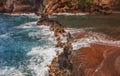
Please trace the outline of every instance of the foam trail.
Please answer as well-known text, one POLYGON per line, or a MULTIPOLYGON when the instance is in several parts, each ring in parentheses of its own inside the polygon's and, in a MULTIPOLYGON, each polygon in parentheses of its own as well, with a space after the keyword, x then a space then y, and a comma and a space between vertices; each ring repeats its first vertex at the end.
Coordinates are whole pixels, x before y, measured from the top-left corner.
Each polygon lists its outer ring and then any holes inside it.
MULTIPOLYGON (((115 41, 107 39, 106 40, 106 35, 102 34, 100 34, 91 32, 87 34, 89 35, 89 36, 78 39, 74 40, 74 42, 72 44, 74 50, 77 50, 83 47, 90 47, 90 45, 95 43, 99 44, 103 44, 111 46, 115 46, 120 47, 120 41, 115 41)), ((76 32, 81 33, 86 33, 85 30, 82 29, 82 30, 75 29, 77 30, 74 29, 76 32)), ((73 32, 73 29, 70 29, 68 30, 72 32, 73 35, 75 32, 73 32)))
POLYGON ((42 46, 33 47, 32 50, 27 53, 28 56, 31 56, 31 59, 30 57, 28 68, 34 71, 36 75, 37 76, 49 76, 48 71, 49 67, 48 69, 48 66, 52 61, 55 56, 56 56, 56 51, 59 49, 55 48, 56 40, 55 42, 54 32, 50 31, 48 26, 40 26, 39 29, 41 29, 35 32, 31 32, 27 35, 29 35, 29 37, 33 37, 37 36, 37 38, 41 37, 41 40, 45 40, 47 41, 46 45, 42 46))
POLYGON ((14 27, 19 29, 21 28, 23 29, 32 28, 36 28, 35 24, 37 23, 35 22, 27 22, 29 23, 21 24, 20 26, 14 27))
POLYGON ((0 76, 24 76, 21 72, 13 67, 9 67, 5 66, 7 67, 1 67, 0 70, 0 76))

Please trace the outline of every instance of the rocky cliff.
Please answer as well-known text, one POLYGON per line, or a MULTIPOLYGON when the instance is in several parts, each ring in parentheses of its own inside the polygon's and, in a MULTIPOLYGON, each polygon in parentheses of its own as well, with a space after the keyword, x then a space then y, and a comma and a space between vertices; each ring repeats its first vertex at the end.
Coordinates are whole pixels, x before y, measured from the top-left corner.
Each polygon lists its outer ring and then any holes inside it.
MULTIPOLYGON (((0 0, 0 12, 3 13, 25 13, 36 12, 41 14, 43 11, 49 14, 53 13, 54 12, 74 12, 76 13, 84 9, 85 10, 86 10, 86 6, 87 8, 87 10, 91 8, 88 7, 86 5, 84 0, 82 1, 83 0, 78 1, 80 0, 0 0), (82 6, 84 6, 85 4, 85 7, 82 6)), ((119 7, 120 2, 116 0, 91 0, 90 3, 97 4, 97 3, 102 4, 106 4, 115 8, 118 9, 119 7)), ((88 2, 87 3, 88 5, 88 2)))

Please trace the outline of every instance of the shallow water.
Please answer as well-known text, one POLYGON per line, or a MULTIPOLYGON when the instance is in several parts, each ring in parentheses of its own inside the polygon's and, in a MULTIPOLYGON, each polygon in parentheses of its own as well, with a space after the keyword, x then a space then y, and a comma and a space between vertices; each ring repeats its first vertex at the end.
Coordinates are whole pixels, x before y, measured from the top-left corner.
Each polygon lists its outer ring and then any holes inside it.
POLYGON ((91 31, 103 33, 108 35, 116 39, 120 40, 120 14, 113 14, 109 15, 85 15, 77 16, 79 15, 73 16, 75 15, 69 16, 58 16, 55 18, 54 19, 58 20, 63 24, 66 26, 74 28, 81 28, 85 29, 85 27, 87 31, 91 31))

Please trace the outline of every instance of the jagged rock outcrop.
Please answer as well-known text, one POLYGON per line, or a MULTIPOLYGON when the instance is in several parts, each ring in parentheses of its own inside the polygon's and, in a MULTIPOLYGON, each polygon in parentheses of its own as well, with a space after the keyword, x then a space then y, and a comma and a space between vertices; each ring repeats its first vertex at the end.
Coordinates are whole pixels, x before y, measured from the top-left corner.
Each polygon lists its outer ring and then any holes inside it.
POLYGON ((50 14, 54 12, 56 13, 65 12, 75 13, 82 12, 91 12, 93 14, 94 13, 95 14, 99 14, 97 13, 102 14, 111 14, 112 12, 111 7, 114 5, 110 4, 112 3, 110 2, 114 0, 105 0, 107 1, 99 0, 94 0, 90 1, 86 2, 88 1, 84 1, 80 0, 82 1, 74 0, 56 0, 52 2, 47 9, 48 10, 46 10, 48 14, 50 14))
POLYGON ((114 0, 92 0, 91 5, 92 3, 90 10, 91 13, 94 14, 103 14, 108 15, 112 13, 112 7, 114 3, 113 4, 114 0))
POLYGON ((63 53, 59 54, 58 52, 58 57, 55 57, 52 62, 50 66, 49 64, 49 69, 50 67, 49 71, 49 75, 52 76, 71 76, 72 74, 72 56, 73 52, 72 43, 74 39, 71 35, 70 33, 65 32, 65 28, 58 22, 53 20, 48 19, 44 18, 46 19, 43 19, 39 21, 38 21, 37 25, 41 26, 39 25, 46 25, 51 27, 49 29, 52 31, 54 31, 54 34, 56 38, 57 43, 56 46, 57 47, 63 48, 63 53), (66 42, 62 42, 61 37, 62 36, 64 37, 65 36, 67 37, 67 41, 66 42))
MULTIPOLYGON (((71 12, 71 13, 77 13, 80 12, 84 10, 85 11, 89 12, 90 11, 91 12, 91 7, 90 7, 91 4, 95 4, 96 5, 97 3, 98 7, 97 7, 98 9, 96 9, 96 6, 95 7, 94 9, 92 8, 93 10, 92 11, 94 11, 94 10, 98 10, 97 12, 103 12, 103 13, 105 12, 105 13, 110 13, 110 11, 109 10, 111 9, 119 8, 119 4, 120 4, 120 2, 116 0, 91 0, 91 1, 89 1, 89 4, 87 3, 85 4, 85 1, 84 0, 82 1, 82 0, 81 0, 81 2, 79 0, 0 0, 0 11, 1 13, 6 13, 7 12, 7 13, 29 13, 29 12, 35 12, 36 14, 43 14, 44 11, 44 14, 52 14, 52 13, 58 13, 58 12, 71 12), (103 7, 103 5, 108 5, 103 7), (106 11, 109 11, 109 12, 106 12, 106 11), (100 7, 99 9, 98 7, 100 7), (101 9, 101 7, 103 8, 101 9), (106 7, 108 8, 106 9, 106 7), (115 7, 115 8, 112 8, 115 7), (83 1, 84 1, 84 2, 83 1), (82 3, 83 2, 83 3, 82 3), (100 9, 100 10, 99 10, 100 9)), ((94 7, 94 6, 93 6, 94 7)))
MULTIPOLYGON (((49 68, 49 76, 119 76, 120 74, 120 67, 119 63, 120 59, 120 47, 116 46, 112 46, 108 44, 100 43, 93 43, 88 47, 81 48, 77 50, 73 50, 73 48, 72 44, 75 39, 79 39, 84 37, 88 37, 92 35, 85 33, 76 33, 72 35, 70 33, 66 33, 65 30, 65 29, 60 23, 53 20, 48 19, 44 19, 40 21, 38 21, 37 25, 45 25, 50 26, 50 30, 55 32, 54 33, 56 38, 57 43, 56 47, 58 47, 63 48, 63 52, 61 53, 58 52, 57 54, 58 56, 53 59, 52 63, 48 66, 49 68), (63 43, 61 38, 60 36, 62 35, 67 37, 67 41, 63 43), (74 35, 74 39, 73 37, 74 35)), ((111 40, 112 39, 108 37, 104 37, 106 38, 111 40)))
POLYGON ((68 32, 67 38, 68 36, 67 42, 63 44, 62 49, 63 47, 63 53, 59 54, 57 58, 58 59, 54 58, 55 60, 54 62, 54 59, 50 66, 53 66, 48 68, 50 68, 49 72, 50 70, 50 76, 72 76, 73 64, 72 66, 73 63, 72 62, 73 50, 72 45, 73 37, 70 36, 68 32), (54 67, 53 65, 54 63, 54 67), (54 69, 54 73, 53 71, 54 69), (56 65, 58 66, 55 66, 56 65))

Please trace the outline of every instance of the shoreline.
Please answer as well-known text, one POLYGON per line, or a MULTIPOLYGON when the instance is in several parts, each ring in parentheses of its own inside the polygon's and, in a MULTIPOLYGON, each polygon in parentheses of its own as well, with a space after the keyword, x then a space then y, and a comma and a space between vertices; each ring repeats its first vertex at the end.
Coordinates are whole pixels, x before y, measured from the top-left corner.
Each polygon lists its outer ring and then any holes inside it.
MULTIPOLYGON (((49 15, 48 13, 48 16, 61 15, 69 16, 70 15, 79 15, 77 16, 82 15, 93 15, 88 12, 80 12, 76 13, 66 12, 62 12, 60 13, 53 13, 49 15)), ((1 14, 14 15, 28 15, 32 14, 37 15, 33 12, 15 12, 11 13, 3 12, 5 13, 0 13, 1 14)), ((112 14, 119 14, 120 12, 120 11, 115 11, 117 10, 113 11, 112 10, 112 14)))
MULTIPOLYGON (((51 75, 49 76, 54 76, 58 75, 65 76, 80 76, 78 75, 93 76, 93 75, 95 76, 103 74, 107 76, 109 72, 112 76, 118 76, 119 74, 119 64, 118 66, 119 61, 118 57, 120 54, 120 41, 116 41, 113 39, 109 39, 109 37, 103 37, 102 35, 102 38, 100 33, 100 35, 96 35, 85 32, 78 32, 80 31, 76 32, 78 34, 72 33, 72 35, 70 31, 65 31, 69 29, 67 29, 56 22, 54 23, 53 21, 52 26, 49 22, 51 22, 52 21, 48 21, 47 25, 48 23, 50 26, 50 30, 55 32, 54 33, 54 34, 56 37, 57 44, 56 47, 60 47, 63 48, 63 52, 61 53, 57 53, 58 57, 55 57, 52 62, 51 65, 48 65, 50 70, 49 71, 51 75), (78 45, 78 49, 73 50, 74 46, 72 46, 77 44, 76 42, 80 43, 80 45, 78 45), (63 42, 60 40, 62 40, 61 35, 64 37, 66 36, 67 37, 67 41, 63 42), (99 42, 101 41, 101 44, 97 43, 97 41, 99 42), (111 70, 109 68, 116 68, 111 70), (66 64, 65 66, 61 64, 66 64), (119 43, 116 46, 115 44, 119 43), (103 38, 103 42, 101 39, 103 38), (67 55, 64 54, 68 53, 67 54, 67 55), (112 67, 109 67, 110 65, 112 67), (63 58, 62 60, 60 59, 63 58), (110 61, 111 63, 108 62, 110 61), (113 46, 114 44, 115 46, 113 46), (115 59, 114 57, 115 55, 115 59), (109 66, 107 66, 108 64, 109 66), (73 43, 74 41, 74 44, 73 43), (85 46, 86 45, 88 46, 85 46), (60 63, 61 62, 63 63, 60 63)), ((74 29, 73 31, 75 31, 74 29)))
MULTIPOLYGON (((91 76, 93 75, 98 76, 96 75, 102 73, 100 72, 102 71, 103 74, 107 75, 107 73, 103 71, 101 70, 104 69, 105 67, 100 65, 104 64, 103 65, 109 64, 108 65, 112 63, 106 62, 108 60, 111 53, 111 51, 113 55, 114 52, 120 53, 119 51, 120 49, 119 43, 118 45, 113 44, 112 46, 111 43, 106 44, 106 43, 103 42, 105 41, 98 43, 90 43, 90 45, 82 47, 83 48, 78 47, 80 48, 76 50, 73 50, 73 51, 75 55, 71 54, 70 56, 72 56, 72 59, 69 60, 72 60, 72 72, 70 67, 69 65, 69 69, 65 68, 61 70, 56 72, 54 71, 51 73, 54 74, 49 76, 55 76, 59 73, 62 73, 61 76, 72 76, 70 75, 75 76, 83 75, 88 76, 88 75, 91 76), (85 58, 87 57, 87 61, 86 58, 84 61, 84 57, 85 58)), ((57 66, 54 66, 54 65, 59 63, 59 57, 61 57, 61 54, 62 54, 66 51, 63 50, 63 51, 64 52, 58 55, 58 58, 54 58, 53 62, 52 63, 49 67, 50 67, 50 73, 51 71, 52 70, 54 69, 52 68, 57 66), (58 59, 58 63, 57 61, 58 59)), ((112 76, 114 75, 118 76, 120 74, 116 73, 118 74, 113 73, 117 71, 116 70, 112 70, 108 69, 105 71, 109 71, 112 76), (114 72, 111 72, 112 71, 114 72)), ((112 65, 111 65, 111 67, 117 67, 112 65)), ((81 37, 78 39, 83 38, 85 37, 81 37)), ((117 56, 115 60, 119 57, 117 56)), ((116 55, 116 54, 112 56, 112 57, 116 55)), ((114 62, 116 61, 112 61, 110 62, 114 62)), ((68 50, 70 48, 69 46, 68 50)), ((68 62, 67 66, 69 64, 68 62)), ((55 71, 56 68, 54 68, 55 71)), ((64 62, 63 59, 62 61, 64 62)), ((81 36, 81 33, 80 34, 81 36)), ((76 38, 75 39, 76 41, 76 38)), ((64 55, 63 56, 64 58, 64 55)))
MULTIPOLYGON (((64 12, 60 13, 54 13, 50 15, 47 16, 57 16, 61 15, 68 16, 75 16, 88 15, 94 15, 89 13, 90 12, 83 12, 73 13, 67 12, 64 12)), ((15 13, 0 13, 0 14, 13 15, 13 16, 16 15, 14 16, 19 15, 36 15, 38 18, 39 16, 38 17, 35 13, 31 12, 25 12, 27 13, 23 12, 17 12, 15 13)), ((120 11, 113 11, 112 14, 120 14, 120 11)))
MULTIPOLYGON (((49 76, 54 76, 58 75, 63 76, 77 76, 81 75, 90 76, 96 76, 101 73, 107 75, 108 75, 107 73, 102 70, 106 67, 103 66, 107 64, 110 65, 112 66, 110 67, 115 67, 115 68, 117 67, 112 65, 106 60, 111 59, 108 57, 112 57, 116 55, 116 54, 113 53, 117 52, 119 55, 120 51, 120 41, 115 41, 112 39, 108 37, 103 35, 103 37, 100 35, 88 34, 90 33, 85 32, 83 33, 78 31, 77 34, 73 33, 71 35, 71 32, 69 31, 66 32, 66 30, 66 29, 61 26, 53 21, 54 24, 55 25, 51 25, 51 23, 52 21, 48 21, 48 23, 46 23, 50 25, 51 32, 52 31, 54 31, 54 33, 57 39, 56 38, 57 43, 56 47, 64 48, 62 53, 57 53, 57 57, 54 58, 52 62, 48 67, 49 67, 49 76), (64 33, 68 33, 67 34, 67 41, 65 42, 61 42, 61 38, 60 35, 63 36, 64 36, 64 33), (77 46, 79 47, 77 49, 73 49, 77 46), (64 30, 65 32, 62 32, 64 30), (62 31, 60 31, 61 29, 62 31), (86 59, 87 57, 87 61, 86 59)), ((115 70, 106 69, 106 71, 109 71, 112 76, 115 75, 120 75, 118 74, 120 73, 115 70), (116 74, 114 73, 117 72, 116 74)), ((44 21, 38 21, 37 25, 45 25, 44 21)), ((118 57, 118 55, 111 61, 112 62, 117 62, 118 64, 118 60, 115 59, 119 58, 118 57), (114 61, 113 60, 117 60, 114 61)))

